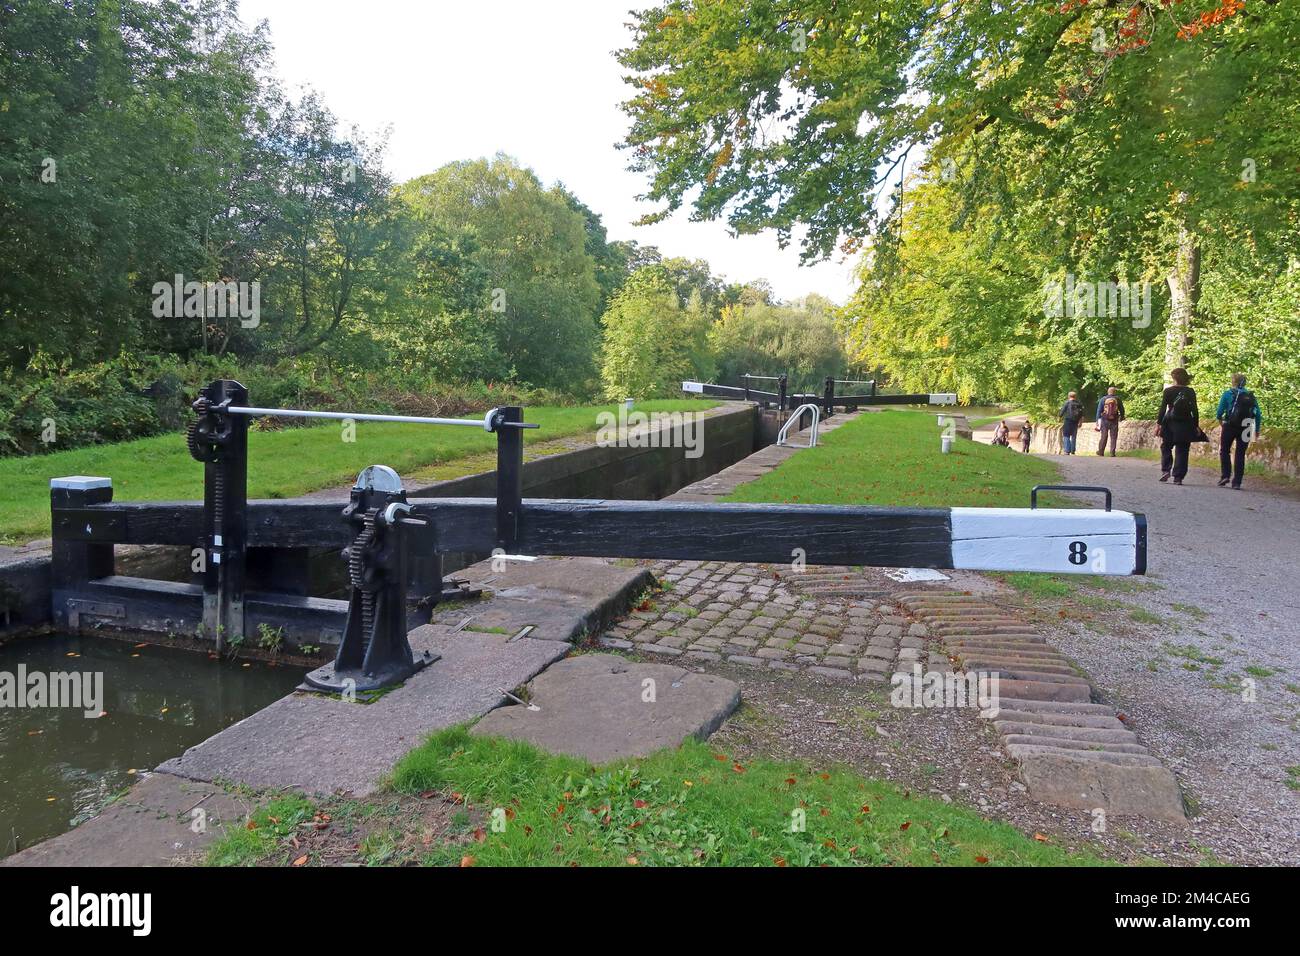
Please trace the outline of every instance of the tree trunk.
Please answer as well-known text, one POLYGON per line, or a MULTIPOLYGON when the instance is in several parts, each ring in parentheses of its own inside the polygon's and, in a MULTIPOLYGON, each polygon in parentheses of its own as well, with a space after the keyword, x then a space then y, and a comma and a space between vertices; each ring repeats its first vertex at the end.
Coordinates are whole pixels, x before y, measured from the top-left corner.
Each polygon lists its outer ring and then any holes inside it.
POLYGON ((1185 227, 1180 232, 1179 245, 1174 266, 1166 278, 1170 294, 1170 314, 1166 329, 1164 363, 1166 376, 1171 369, 1185 365, 1186 358, 1185 351, 1190 341, 1199 304, 1201 249, 1197 240, 1185 227))

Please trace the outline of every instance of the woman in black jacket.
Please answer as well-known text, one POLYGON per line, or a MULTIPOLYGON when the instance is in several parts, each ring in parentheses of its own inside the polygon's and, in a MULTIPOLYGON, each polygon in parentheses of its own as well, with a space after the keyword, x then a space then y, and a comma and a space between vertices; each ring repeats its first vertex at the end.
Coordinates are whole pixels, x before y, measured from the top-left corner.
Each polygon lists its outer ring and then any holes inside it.
POLYGON ((1174 484, 1181 485, 1187 473, 1190 445, 1199 432, 1199 413, 1195 391, 1189 386, 1190 376, 1185 369, 1180 367, 1172 370, 1171 374, 1174 384, 1164 389, 1160 410, 1157 419, 1157 434, 1161 439, 1161 482, 1168 481, 1172 474, 1174 484))

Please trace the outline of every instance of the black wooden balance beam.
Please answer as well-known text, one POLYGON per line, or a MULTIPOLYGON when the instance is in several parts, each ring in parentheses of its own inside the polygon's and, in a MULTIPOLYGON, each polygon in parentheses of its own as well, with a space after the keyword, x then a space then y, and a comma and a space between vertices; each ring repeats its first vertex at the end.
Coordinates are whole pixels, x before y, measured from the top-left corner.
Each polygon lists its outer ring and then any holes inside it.
MULTIPOLYGON (((1011 508, 899 508, 866 506, 522 499, 513 549, 522 554, 789 563, 798 548, 808 564, 1126 575, 1146 572, 1146 518, 1137 513, 1083 509, 1011 508)), ((53 536, 62 545, 145 544, 189 544, 202 532, 204 508, 200 502, 105 503, 53 508, 53 536)), ((246 541, 250 547, 346 547, 356 533, 342 518, 339 504, 310 499, 248 501, 246 541)), ((496 499, 480 498, 409 499, 412 515, 433 524, 439 552, 488 553, 498 547, 496 499)))
POLYGON ((827 376, 823 384, 823 393, 819 400, 824 418, 832 416, 836 407, 843 407, 851 411, 864 406, 915 405, 955 405, 958 397, 952 393, 879 394, 875 380, 865 381, 837 380, 827 376), (859 394, 836 394, 836 385, 870 385, 869 391, 859 394))
MULTIPOLYGON (((820 408, 823 418, 833 416, 835 408, 840 407, 855 410, 859 407, 903 405, 955 405, 958 397, 953 393, 878 394, 873 381, 869 393, 845 395, 837 395, 834 388, 838 381, 827 377, 821 394, 792 394, 787 391, 785 376, 780 376, 780 391, 772 392, 752 388, 748 385, 737 387, 685 380, 681 390, 686 393, 776 405, 782 412, 808 404, 815 404, 820 408)), ((864 384, 856 381, 847 384, 864 384)))

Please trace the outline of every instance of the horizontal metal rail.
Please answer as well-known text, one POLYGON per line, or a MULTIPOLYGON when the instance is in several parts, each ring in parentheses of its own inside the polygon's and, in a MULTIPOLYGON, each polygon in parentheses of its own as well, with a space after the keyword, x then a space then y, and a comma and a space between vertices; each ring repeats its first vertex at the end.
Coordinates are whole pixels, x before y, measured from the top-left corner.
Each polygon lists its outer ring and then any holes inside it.
POLYGON ((536 423, 494 421, 498 409, 492 409, 480 420, 348 412, 339 412, 230 405, 223 408, 226 413, 256 417, 264 416, 407 423, 418 424, 478 427, 490 432, 502 427, 532 429, 541 427, 536 423))

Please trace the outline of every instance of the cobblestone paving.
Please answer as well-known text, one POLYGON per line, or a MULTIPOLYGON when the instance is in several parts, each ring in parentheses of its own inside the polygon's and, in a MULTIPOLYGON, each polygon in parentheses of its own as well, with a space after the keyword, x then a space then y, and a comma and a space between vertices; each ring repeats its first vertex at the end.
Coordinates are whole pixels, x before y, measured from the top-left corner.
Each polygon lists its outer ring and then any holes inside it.
POLYGON ((807 672, 832 679, 887 682, 896 670, 910 671, 913 663, 948 669, 947 656, 936 646, 928 646, 926 625, 911 621, 904 610, 884 593, 863 590, 860 573, 848 568, 822 568, 796 575, 784 566, 690 561, 652 563, 651 570, 666 589, 608 630, 600 641, 607 647, 661 657, 736 664, 780 670, 807 672), (857 578, 857 589, 836 583, 857 578))

